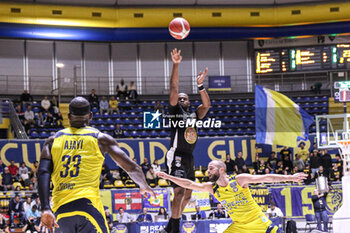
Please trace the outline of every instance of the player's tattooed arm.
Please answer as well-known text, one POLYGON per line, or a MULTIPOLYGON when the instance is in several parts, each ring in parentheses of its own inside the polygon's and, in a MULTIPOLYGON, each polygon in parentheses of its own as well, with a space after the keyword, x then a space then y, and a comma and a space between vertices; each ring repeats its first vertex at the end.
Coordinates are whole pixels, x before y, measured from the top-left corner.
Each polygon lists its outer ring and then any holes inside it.
POLYGON ((304 173, 297 173, 293 175, 283 175, 273 174, 259 175, 241 174, 236 176, 236 179, 239 185, 244 188, 247 188, 249 183, 266 183, 285 182, 289 182, 287 181, 296 182, 301 182, 307 178, 307 175, 304 173))
POLYGON ((169 180, 184 188, 199 191, 204 192, 208 192, 212 194, 213 194, 213 190, 212 183, 208 182, 199 184, 200 183, 193 182, 192 180, 176 177, 163 172, 157 172, 156 174, 157 176, 167 180, 169 180))
POLYGON ((154 193, 147 183, 141 167, 137 164, 119 147, 117 142, 111 136, 106 134, 100 133, 98 137, 98 141, 102 152, 104 153, 108 153, 111 157, 123 170, 127 172, 130 177, 135 183, 139 185, 141 193, 145 194, 147 192, 154 196, 154 193))
POLYGON ((179 72, 179 63, 181 62, 182 58, 181 54, 181 50, 177 50, 176 48, 174 49, 173 49, 171 53, 171 57, 173 62, 172 75, 171 73, 170 84, 170 97, 169 101, 171 106, 175 106, 178 102, 178 90, 179 72))

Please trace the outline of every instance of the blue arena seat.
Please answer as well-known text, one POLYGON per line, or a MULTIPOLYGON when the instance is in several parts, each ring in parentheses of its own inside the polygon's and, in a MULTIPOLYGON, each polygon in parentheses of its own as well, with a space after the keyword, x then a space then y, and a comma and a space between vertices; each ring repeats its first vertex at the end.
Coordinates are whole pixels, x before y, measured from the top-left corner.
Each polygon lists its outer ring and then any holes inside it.
POLYGON ((168 137, 168 133, 166 131, 162 130, 159 135, 161 136, 159 137, 168 137))
POLYGON ((140 137, 139 133, 138 132, 134 130, 134 131, 131 132, 131 137, 137 138, 140 137))
POLYGON ((102 118, 98 118, 96 121, 96 124, 104 124, 104 122, 102 118))
POLYGON ((45 138, 49 137, 49 134, 45 131, 43 131, 41 132, 39 137, 41 138, 45 138))
POLYGON ((30 133, 30 137, 33 138, 39 138, 39 135, 37 131, 31 131, 30 133))
POLYGON ((114 124, 114 122, 111 118, 107 118, 105 122, 105 123, 111 125, 109 124, 114 124))
POLYGON ((108 124, 108 130, 113 131, 117 128, 116 127, 114 124, 110 124, 109 126, 108 124))
POLYGON ((159 136, 157 132, 158 131, 153 130, 152 132, 151 130, 150 137, 154 138, 159 136))
POLYGON ((140 135, 142 137, 140 138, 145 138, 149 136, 149 135, 146 131, 142 131, 140 135))

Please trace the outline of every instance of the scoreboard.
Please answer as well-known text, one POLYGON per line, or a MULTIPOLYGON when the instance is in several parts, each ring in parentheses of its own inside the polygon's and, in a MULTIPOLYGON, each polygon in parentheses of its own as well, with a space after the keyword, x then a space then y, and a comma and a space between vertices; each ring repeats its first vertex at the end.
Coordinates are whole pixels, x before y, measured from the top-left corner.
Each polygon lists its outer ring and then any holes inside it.
POLYGON ((259 50, 255 50, 256 74, 272 73, 277 73, 301 71, 313 71, 337 69, 350 69, 350 44, 335 44, 337 45, 314 46, 290 48, 278 48, 259 50))

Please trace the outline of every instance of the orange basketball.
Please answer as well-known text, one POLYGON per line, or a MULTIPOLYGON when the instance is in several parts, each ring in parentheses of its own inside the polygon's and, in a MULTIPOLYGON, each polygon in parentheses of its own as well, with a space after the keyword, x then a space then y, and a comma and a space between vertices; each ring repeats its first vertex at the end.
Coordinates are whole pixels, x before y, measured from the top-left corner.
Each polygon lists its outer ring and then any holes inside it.
POLYGON ((188 22, 183 18, 179 17, 172 20, 169 25, 169 31, 172 37, 176 39, 181 40, 187 37, 190 31, 190 26, 188 22))

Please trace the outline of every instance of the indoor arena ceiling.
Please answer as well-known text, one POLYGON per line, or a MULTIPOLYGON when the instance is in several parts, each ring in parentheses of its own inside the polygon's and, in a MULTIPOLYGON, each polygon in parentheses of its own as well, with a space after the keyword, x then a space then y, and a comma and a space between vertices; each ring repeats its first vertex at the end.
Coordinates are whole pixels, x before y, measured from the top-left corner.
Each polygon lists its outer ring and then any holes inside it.
MULTIPOLYGON (((185 0, 14 0, 12 1, 6 1, 9 2, 34 3, 44 4, 67 5, 92 6, 119 7, 117 6, 175 6, 201 6, 214 5, 218 6, 222 5, 239 6, 260 6, 267 5, 265 6, 278 5, 305 4, 306 3, 310 4, 315 3, 334 3, 338 1, 316 0, 248 0, 185 0)), ((339 1, 340 2, 347 2, 345 1, 339 1)))

